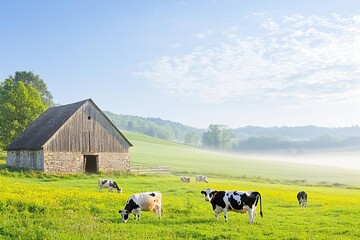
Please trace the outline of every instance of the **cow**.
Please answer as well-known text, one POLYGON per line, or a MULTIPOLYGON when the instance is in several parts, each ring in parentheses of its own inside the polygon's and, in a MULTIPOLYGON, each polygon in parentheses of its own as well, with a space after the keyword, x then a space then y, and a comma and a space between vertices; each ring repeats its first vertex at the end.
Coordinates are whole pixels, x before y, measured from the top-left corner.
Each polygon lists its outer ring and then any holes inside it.
POLYGON ((120 215, 121 213, 122 218, 122 222, 127 222, 127 221, 131 212, 132 213, 134 214, 134 218, 135 220, 137 215, 138 219, 139 220, 140 220, 140 216, 141 210, 146 211, 153 211, 155 215, 155 220, 157 216, 157 214, 161 220, 162 208, 162 196, 161 192, 155 191, 157 192, 151 192, 139 193, 131 195, 127 201, 126 205, 124 209, 125 210, 119 210, 120 215))
POLYGON ((181 176, 180 179, 182 182, 190 183, 190 177, 181 176))
POLYGON ((256 215, 256 207, 260 199, 260 214, 263 218, 262 207, 262 203, 261 196, 259 192, 254 192, 232 191, 214 191, 210 188, 206 188, 208 189, 200 192, 205 195, 205 201, 209 201, 211 203, 213 210, 215 214, 216 220, 218 220, 218 216, 222 211, 224 214, 225 222, 228 222, 228 211, 234 211, 239 212, 243 214, 248 212, 249 218, 249 224, 252 224, 256 215))
POLYGON ((108 192, 112 192, 114 188, 118 190, 117 191, 118 193, 122 193, 122 189, 118 187, 118 185, 114 180, 108 179, 99 179, 98 182, 98 188, 99 192, 102 192, 103 190, 103 188, 108 188, 108 192))
POLYGON ((307 193, 303 191, 301 191, 297 194, 297 198, 300 206, 301 205, 302 207, 306 207, 307 201, 307 193))
POLYGON ((202 175, 197 175, 196 178, 196 182, 204 182, 208 183, 207 177, 202 175))

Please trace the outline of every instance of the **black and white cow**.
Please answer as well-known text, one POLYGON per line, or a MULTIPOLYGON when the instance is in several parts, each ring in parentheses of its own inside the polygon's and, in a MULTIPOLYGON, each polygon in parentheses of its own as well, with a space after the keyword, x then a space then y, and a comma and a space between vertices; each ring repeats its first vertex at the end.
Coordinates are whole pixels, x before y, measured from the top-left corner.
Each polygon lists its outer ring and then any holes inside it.
POLYGON ((300 206, 301 205, 303 207, 305 207, 307 203, 307 193, 303 191, 301 191, 297 194, 297 198, 300 206))
POLYGON ((204 182, 208 183, 208 180, 206 176, 201 175, 197 175, 196 178, 196 182, 204 182))
POLYGON ((161 192, 146 192, 144 193, 139 193, 131 195, 129 199, 128 199, 125 207, 124 210, 119 210, 120 215, 121 213, 122 218, 122 222, 126 222, 128 220, 130 213, 131 213, 135 214, 134 215, 135 220, 137 215, 138 216, 138 220, 140 220, 140 216, 141 210, 146 211, 153 211, 156 219, 157 215, 161 218, 162 210, 162 196, 161 192))
POLYGON ((224 213, 224 217, 226 222, 228 222, 228 211, 234 211, 242 213, 248 212, 249 218, 249 223, 252 224, 256 215, 256 207, 260 199, 260 214, 263 218, 261 196, 259 192, 253 192, 231 191, 213 191, 210 187, 205 190, 200 192, 205 195, 205 200, 210 202, 215 213, 216 220, 218 220, 218 215, 222 212, 224 213))
POLYGON ((117 191, 118 193, 122 193, 122 190, 114 180, 108 179, 99 179, 98 182, 98 186, 99 192, 102 192, 103 190, 103 188, 108 188, 108 192, 112 192, 114 188, 118 190, 117 191))
POLYGON ((190 183, 191 179, 190 181, 190 177, 182 176, 181 175, 180 180, 183 182, 190 183))

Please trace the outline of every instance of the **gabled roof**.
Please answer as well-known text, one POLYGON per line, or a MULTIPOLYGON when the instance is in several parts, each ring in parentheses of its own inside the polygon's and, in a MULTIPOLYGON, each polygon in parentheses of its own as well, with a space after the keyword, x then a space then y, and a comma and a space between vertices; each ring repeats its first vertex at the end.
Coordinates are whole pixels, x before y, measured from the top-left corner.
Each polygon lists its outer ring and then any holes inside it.
POLYGON ((112 123, 107 117, 94 103, 91 99, 87 99, 82 101, 66 105, 59 106, 50 108, 43 113, 36 119, 31 123, 30 123, 26 129, 4 149, 8 151, 21 149, 32 150, 41 149, 43 146, 76 111, 83 105, 88 101, 90 101, 106 118, 129 144, 131 147, 132 145, 126 138, 112 123))

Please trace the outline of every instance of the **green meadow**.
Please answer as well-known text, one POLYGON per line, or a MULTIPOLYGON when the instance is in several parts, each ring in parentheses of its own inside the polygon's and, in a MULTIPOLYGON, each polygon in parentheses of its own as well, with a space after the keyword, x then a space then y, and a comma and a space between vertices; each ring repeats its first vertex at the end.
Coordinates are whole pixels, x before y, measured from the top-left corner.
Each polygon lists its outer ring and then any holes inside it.
MULTIPOLYGON (((323 165, 294 163, 290 161, 293 155, 288 154, 289 161, 280 160, 276 158, 268 160, 240 155, 209 151, 193 147, 146 136, 141 134, 130 132, 125 132, 125 134, 135 146, 131 150, 131 161, 137 163, 170 166, 173 174, 182 174, 192 176, 196 174, 202 174, 211 175, 228 178, 228 177, 247 178, 276 182, 298 182, 310 184, 313 183, 324 185, 351 185, 360 186, 360 169, 354 169, 337 168, 323 165)), ((331 152, 326 155, 338 155, 339 161, 342 161, 343 153, 339 152, 331 152)), ((360 155, 360 152, 354 152, 356 161, 360 155)))
POLYGON ((159 140, 134 133, 124 132, 134 146, 131 150, 131 162, 139 163, 170 166, 173 174, 159 175, 137 175, 132 173, 57 175, 52 175, 31 171, 13 171, 6 168, 4 159, 0 161, 0 239, 187 239, 360 239, 360 232, 357 219, 360 215, 359 173, 354 170, 338 169, 329 167, 313 166, 257 159, 207 151, 179 144, 159 140), (260 217, 258 204, 255 224, 248 225, 248 215, 229 211, 229 222, 226 224, 221 214, 216 222, 210 203, 204 201, 204 197, 200 192, 208 187, 218 190, 250 190, 259 191, 262 195, 264 218, 260 217), (128 198, 132 193, 155 190, 162 191, 164 212, 161 220, 155 219, 152 212, 143 212, 140 221, 130 218, 127 223, 122 223, 118 210, 123 209, 128 198), (123 190, 123 194, 104 192, 99 194, 96 181, 101 177, 111 178, 117 181, 123 190), (309 196, 307 208, 300 208, 295 195, 301 190, 305 190, 309 196), (210 183, 195 183, 195 174, 206 174, 210 183), (191 176, 191 183, 180 183, 179 175, 191 176))

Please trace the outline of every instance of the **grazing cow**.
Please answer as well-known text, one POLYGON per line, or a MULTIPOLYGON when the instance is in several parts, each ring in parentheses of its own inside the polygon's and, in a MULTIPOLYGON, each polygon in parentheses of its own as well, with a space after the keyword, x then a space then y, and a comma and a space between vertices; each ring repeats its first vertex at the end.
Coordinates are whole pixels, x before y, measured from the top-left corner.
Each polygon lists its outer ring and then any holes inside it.
POLYGON ((99 178, 98 183, 99 192, 102 192, 103 190, 103 188, 108 188, 108 192, 112 192, 114 188, 118 190, 117 191, 118 193, 122 193, 122 189, 118 187, 118 185, 114 180, 108 179, 100 179, 99 178))
POLYGON ((307 203, 307 193, 303 191, 301 191, 297 194, 297 198, 300 206, 300 203, 302 207, 305 207, 307 203))
POLYGON ((261 196, 259 192, 253 192, 231 191, 213 191, 210 187, 205 190, 200 192, 205 195, 205 200, 210 202, 215 213, 216 220, 218 220, 218 215, 222 212, 224 213, 224 217, 226 222, 228 222, 228 211, 234 211, 242 213, 248 212, 249 218, 249 224, 253 223, 254 219, 256 215, 256 207, 260 198, 260 214, 263 218, 261 196))
POLYGON ((138 216, 138 220, 140 220, 140 214, 141 210, 146 211, 153 211, 155 215, 155 219, 157 215, 161 218, 162 210, 162 197, 161 192, 146 192, 144 193, 140 193, 131 195, 127 202, 125 207, 124 210, 119 210, 120 215, 121 213, 122 218, 122 222, 126 222, 128 220, 130 213, 131 213, 135 214, 134 215, 135 220, 137 215, 138 216))
POLYGON ((181 176, 180 178, 182 182, 190 183, 190 177, 181 176))
POLYGON ((196 178, 196 182, 204 182, 208 183, 207 177, 202 175, 197 175, 196 178))

